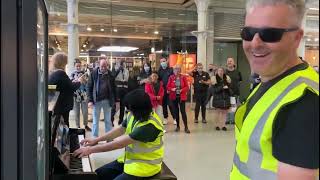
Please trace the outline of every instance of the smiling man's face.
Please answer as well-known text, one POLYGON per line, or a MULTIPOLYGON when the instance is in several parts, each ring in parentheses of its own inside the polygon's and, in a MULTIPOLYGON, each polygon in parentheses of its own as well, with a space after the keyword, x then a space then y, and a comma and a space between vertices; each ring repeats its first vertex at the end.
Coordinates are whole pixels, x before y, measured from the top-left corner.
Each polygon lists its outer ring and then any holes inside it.
MULTIPOLYGON (((300 42, 301 36, 301 32, 303 35, 303 30, 299 29, 291 32, 285 32, 279 42, 267 43, 262 40, 258 33, 254 35, 253 41, 247 41, 243 40, 243 48, 248 59, 252 70, 256 73, 267 79, 271 79, 279 75, 290 68, 295 61, 296 63, 296 52, 300 42)), ((299 26, 294 19, 296 15, 295 11, 287 6, 282 4, 270 6, 260 6, 254 7, 249 10, 246 15, 245 23, 245 27, 264 28, 268 27, 275 28, 293 28, 299 26)))

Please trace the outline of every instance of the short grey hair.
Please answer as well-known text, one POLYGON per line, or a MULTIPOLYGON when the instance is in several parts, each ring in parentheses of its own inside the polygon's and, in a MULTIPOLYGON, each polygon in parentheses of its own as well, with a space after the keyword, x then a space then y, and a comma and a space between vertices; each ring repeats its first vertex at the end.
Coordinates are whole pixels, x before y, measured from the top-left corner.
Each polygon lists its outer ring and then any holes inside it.
POLYGON ((248 13, 250 9, 257 6, 277 5, 280 4, 288 5, 290 7, 296 12, 297 16, 297 22, 299 26, 301 26, 305 13, 306 9, 304 0, 247 0, 246 6, 246 10, 248 13))

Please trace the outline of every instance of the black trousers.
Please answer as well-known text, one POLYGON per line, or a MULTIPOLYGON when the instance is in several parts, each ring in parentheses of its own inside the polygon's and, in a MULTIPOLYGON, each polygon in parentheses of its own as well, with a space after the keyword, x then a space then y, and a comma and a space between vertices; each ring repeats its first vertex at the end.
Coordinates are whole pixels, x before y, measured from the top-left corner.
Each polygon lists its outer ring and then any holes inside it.
POLYGON ((148 179, 151 177, 147 178, 138 177, 130 175, 124 173, 124 164, 116 161, 114 161, 110 163, 103 166, 99 168, 95 171, 97 174, 99 178, 99 180, 141 180, 148 179))
POLYGON ((162 106, 163 108, 163 116, 166 120, 168 117, 168 106, 170 111, 170 112, 174 120, 175 118, 176 120, 172 105, 171 105, 169 100, 169 96, 165 91, 163 98, 162 106))
POLYGON ((71 111, 67 111, 67 112, 61 114, 62 118, 63 117, 65 123, 69 128, 69 112, 71 111))
POLYGON ((187 116, 185 106, 185 101, 181 101, 180 98, 175 99, 177 100, 172 101, 172 105, 176 119, 177 123, 177 127, 180 127, 179 118, 180 120, 179 115, 179 110, 181 113, 183 122, 186 129, 188 128, 187 120, 187 116))
POLYGON ((196 98, 195 111, 195 120, 198 120, 199 112, 201 107, 202 120, 205 120, 206 118, 206 110, 207 98, 207 94, 205 93, 201 94, 197 94, 195 100, 196 98))
MULTIPOLYGON (((125 113, 125 109, 124 98, 128 92, 127 88, 118 88, 117 91, 117 96, 120 103, 120 111, 118 124, 120 125, 123 121, 124 113, 125 113)), ((111 117, 112 125, 114 125, 114 118, 116 111, 116 104, 114 104, 114 106, 112 108, 111 113, 111 117)))

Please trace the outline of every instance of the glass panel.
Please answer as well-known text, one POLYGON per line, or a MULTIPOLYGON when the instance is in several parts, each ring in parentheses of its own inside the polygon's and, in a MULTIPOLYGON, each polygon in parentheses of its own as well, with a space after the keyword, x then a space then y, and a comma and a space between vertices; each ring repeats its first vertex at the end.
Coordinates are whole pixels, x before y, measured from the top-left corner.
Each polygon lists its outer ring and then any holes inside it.
POLYGON ((38 146, 37 147, 37 168, 38 180, 42 180, 46 179, 45 174, 46 176, 46 140, 45 142, 46 136, 46 114, 47 110, 45 108, 45 99, 46 101, 45 95, 46 91, 45 74, 45 47, 46 49, 45 40, 45 22, 43 9, 41 9, 41 5, 38 1, 37 16, 37 55, 38 83, 38 87, 37 94, 38 92, 37 119, 37 138, 38 136, 37 142, 38 146))

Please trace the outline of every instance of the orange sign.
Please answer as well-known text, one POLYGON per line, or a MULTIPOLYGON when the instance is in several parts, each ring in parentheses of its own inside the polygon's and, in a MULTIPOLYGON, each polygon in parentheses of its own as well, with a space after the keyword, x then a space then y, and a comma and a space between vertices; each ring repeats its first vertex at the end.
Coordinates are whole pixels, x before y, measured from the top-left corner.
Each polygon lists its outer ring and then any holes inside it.
MULTIPOLYGON (((176 65, 176 64, 180 64, 182 68, 181 71, 182 74, 187 74, 187 72, 193 70, 197 62, 196 59, 196 54, 170 54, 169 59, 169 66, 172 67, 176 65)), ((193 78, 189 76, 188 75, 188 80, 190 84, 193 82, 193 78)))

